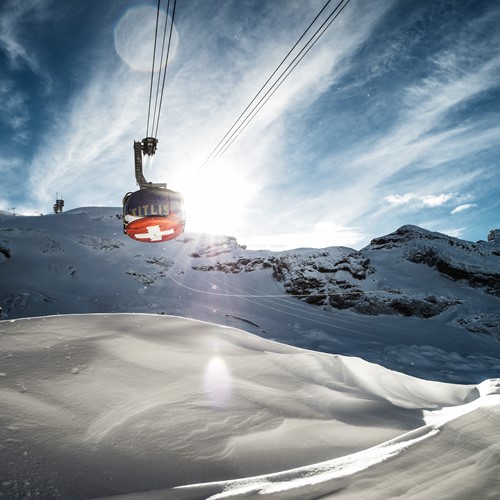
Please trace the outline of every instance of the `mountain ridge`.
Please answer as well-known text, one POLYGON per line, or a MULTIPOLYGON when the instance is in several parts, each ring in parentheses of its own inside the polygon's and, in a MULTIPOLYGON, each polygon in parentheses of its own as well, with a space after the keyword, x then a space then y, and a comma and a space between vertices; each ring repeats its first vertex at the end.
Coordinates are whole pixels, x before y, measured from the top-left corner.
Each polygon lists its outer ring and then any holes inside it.
POLYGON ((0 216, 0 273, 4 276, 0 292, 0 302, 6 319, 47 314, 93 312, 173 312, 147 302, 148 287, 161 285, 169 289, 176 279, 194 271, 206 279, 219 273, 248 275, 254 272, 269 273, 281 292, 325 310, 348 310, 364 316, 398 316, 428 319, 445 314, 449 323, 472 332, 500 337, 500 242, 495 240, 472 243, 412 225, 405 225, 390 234, 375 238, 364 248, 356 250, 347 247, 307 248, 283 251, 249 250, 229 236, 186 233, 177 240, 166 244, 140 245, 121 234, 121 217, 118 207, 80 207, 61 214, 45 216, 0 216), (101 295, 106 288, 128 297, 126 304, 106 302, 101 295), (136 287, 129 280, 123 285, 126 275, 142 286, 143 290, 127 292, 112 284, 122 283, 124 289, 136 287), (70 287, 78 281, 85 294, 74 293, 70 287), (55 307, 56 302, 65 303, 64 307, 55 307))

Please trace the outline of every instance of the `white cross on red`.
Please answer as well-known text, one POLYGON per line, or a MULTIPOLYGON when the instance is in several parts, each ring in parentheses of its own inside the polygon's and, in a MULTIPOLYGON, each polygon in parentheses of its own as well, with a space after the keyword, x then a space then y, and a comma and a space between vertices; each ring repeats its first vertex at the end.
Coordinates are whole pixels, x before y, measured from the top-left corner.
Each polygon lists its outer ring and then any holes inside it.
POLYGON ((169 230, 162 231, 159 225, 155 225, 146 227, 147 233, 134 234, 136 239, 148 239, 151 241, 162 241, 164 235, 165 236, 170 235, 174 233, 174 228, 167 229, 169 230))

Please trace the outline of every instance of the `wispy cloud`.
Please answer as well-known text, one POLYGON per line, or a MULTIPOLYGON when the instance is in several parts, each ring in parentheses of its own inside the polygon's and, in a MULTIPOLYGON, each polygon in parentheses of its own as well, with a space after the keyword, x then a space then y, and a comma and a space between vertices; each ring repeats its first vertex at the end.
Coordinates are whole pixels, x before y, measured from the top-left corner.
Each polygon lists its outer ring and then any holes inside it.
MULTIPOLYGON (((370 224, 373 230, 377 230, 370 221, 375 221, 375 214, 381 216, 380 200, 384 199, 411 208, 439 208, 455 198, 459 200, 470 188, 470 183, 484 174, 484 167, 475 164, 474 155, 490 149, 492 144, 496 144, 500 129, 490 115, 468 113, 464 119, 464 111, 486 92, 497 87, 500 75, 500 58, 485 45, 492 41, 471 40, 476 36, 473 29, 462 34, 453 45, 432 55, 422 78, 413 82, 402 91, 398 88, 398 105, 393 109, 392 126, 377 130, 349 146, 324 157, 322 164, 323 175, 318 177, 320 182, 315 184, 315 208, 310 211, 304 203, 304 194, 296 199, 307 214, 316 214, 317 219, 331 217, 347 228, 370 224), (399 183, 403 190, 405 184, 425 186, 425 193, 411 192, 407 195, 389 195, 399 183), (455 165, 450 176, 451 164, 455 165), (474 50, 469 50, 472 43, 474 50)), ((315 166, 305 164, 302 170, 304 182, 310 184, 310 178, 315 166)), ((386 224, 406 223, 395 212, 392 217, 383 218, 386 224)), ((283 201, 277 200, 274 210, 283 212, 283 201)), ((367 99, 367 107, 373 106, 369 99, 377 99, 377 94, 367 99)), ((349 73, 349 66, 343 59, 344 71, 349 73)), ((391 88, 386 88, 383 93, 391 92, 391 88)), ((370 80, 363 82, 369 88, 370 80)), ((374 72, 373 78, 381 73, 374 72)))
MULTIPOLYGON (((224 7, 207 19, 202 33, 189 25, 190 19, 178 15, 179 49, 170 64, 159 132, 159 148, 151 171, 155 181, 167 180, 170 187, 184 191, 193 222, 209 206, 217 199, 224 200, 233 195, 238 199, 241 216, 236 228, 225 228, 234 232, 241 228, 245 213, 253 209, 258 193, 277 178, 284 164, 274 159, 286 140, 284 136, 287 113, 292 109, 303 108, 330 88, 332 70, 360 44, 365 40, 378 15, 375 6, 360 13, 346 12, 336 31, 315 48, 263 109, 242 136, 203 177, 197 172, 208 154, 279 62, 303 28, 305 11, 312 17, 316 9, 295 9, 293 20, 289 17, 280 25, 271 19, 280 19, 278 6, 270 4, 275 14, 251 31, 244 25, 236 25, 233 36, 224 7), (211 24, 229 27, 223 36, 233 37, 231 42, 214 51, 219 30, 211 30, 211 24), (213 38, 207 38, 207 33, 213 33, 213 38), (290 21, 296 30, 291 32, 290 21), (355 22, 359 29, 352 29, 355 22)), ((61 191, 74 203, 95 202, 108 191, 108 199, 121 199, 122 191, 135 188, 132 164, 132 139, 140 139, 144 129, 149 79, 147 73, 136 72, 122 64, 119 70, 115 64, 107 68, 104 59, 93 61, 93 69, 67 109, 54 110, 55 121, 37 151, 32 165, 31 186, 37 192, 39 205, 46 204, 56 190, 61 191), (65 144, 63 152, 56 144, 65 144), (45 167, 48 163, 52 166, 49 173, 45 167)), ((248 221, 243 232, 252 233, 254 229, 248 221)), ((145 59, 150 57, 149 47, 144 49, 145 59)), ((108 50, 104 57, 111 57, 108 50)))
POLYGON ((386 201, 391 205, 395 206, 402 205, 411 205, 418 208, 425 207, 433 208, 442 206, 455 197, 455 195, 451 193, 446 193, 435 195, 420 195, 413 193, 406 193, 403 195, 389 195, 385 197, 386 201))
POLYGON ((477 207, 477 204, 473 203, 469 203, 467 204, 463 204, 456 207, 450 212, 451 215, 455 215, 456 214, 472 208, 477 207))
MULTIPOLYGON (((498 144, 500 129, 494 120, 495 114, 474 114, 474 107, 467 113, 468 107, 487 92, 497 87, 500 76, 500 57, 489 49, 490 38, 483 43, 469 38, 477 35, 471 30, 456 40, 452 46, 433 55, 431 61, 433 69, 428 75, 413 83, 404 90, 404 98, 395 109, 393 125, 383 129, 383 137, 377 140, 377 131, 341 152, 336 152, 322 162, 324 172, 330 172, 334 179, 340 179, 342 190, 338 197, 340 208, 338 213, 342 220, 356 224, 360 224, 360 216, 366 217, 364 222, 377 220, 375 216, 380 217, 382 210, 376 208, 381 198, 394 204, 418 207, 437 207, 453 198, 452 191, 457 196, 470 190, 470 182, 485 173, 485 168, 477 164, 475 158, 479 153, 491 150, 492 144, 498 144), (393 195, 396 185, 399 191, 414 184, 425 187, 425 194, 412 192, 404 195, 393 195), (343 183, 343 175, 351 182, 343 183)), ((491 189, 491 185, 485 185, 480 189, 491 189)), ((335 190, 329 198, 336 195, 335 190)), ((385 222, 392 220, 386 217, 385 222)), ((394 219, 393 224, 399 223, 394 219)))
MULTIPOLYGON (((287 159, 290 148, 289 129, 296 119, 300 128, 301 116, 350 69, 350 58, 367 39, 379 20, 390 6, 390 2, 373 2, 363 11, 346 9, 339 21, 307 56, 252 122, 252 126, 245 129, 241 136, 210 171, 215 174, 213 182, 207 185, 205 194, 197 198, 204 207, 213 205, 213 199, 225 199, 227 192, 238 193, 243 201, 240 205, 242 216, 231 230, 247 244, 259 246, 264 243, 263 233, 269 235, 265 238, 268 247, 278 240, 286 246, 295 245, 298 238, 315 246, 324 246, 333 241, 341 241, 334 234, 354 234, 348 240, 350 245, 360 241, 358 229, 346 227, 330 218, 330 222, 319 215, 329 211, 328 205, 321 204, 321 190, 309 210, 303 196, 290 198, 290 202, 275 193, 277 188, 286 184, 290 177, 307 182, 307 178, 291 170, 287 159), (240 184, 234 182, 234 171, 247 173, 248 182, 240 184), (230 166, 228 176, 217 175, 217 170, 230 166), (297 227, 295 209, 300 210, 299 221, 307 226, 297 227), (318 230, 328 224, 333 228, 331 232, 323 230, 321 239, 318 230), (291 233, 298 235, 292 244, 291 233)), ((202 111, 190 119, 193 132, 202 147, 181 156, 186 167, 200 165, 210 152, 202 146, 214 146, 272 72, 303 29, 305 11, 312 16, 316 9, 295 9, 295 36, 291 36, 290 23, 267 25, 267 30, 251 34, 255 47, 240 46, 241 33, 235 41, 236 50, 244 51, 248 57, 237 61, 235 71, 227 72, 228 65, 210 66, 206 61, 214 55, 209 45, 210 53, 199 53, 174 77, 187 83, 176 87, 191 90, 195 81, 197 101, 186 107, 202 111), (199 66, 210 70, 207 75, 199 74, 199 66)), ((302 165, 302 173, 316 166, 302 165)), ((300 143, 292 145, 292 152, 302 147, 300 143)), ((190 101, 186 99, 171 99, 172 103, 190 101)), ((268 19, 280 19, 278 13, 268 19)), ((219 25, 229 25, 219 19, 219 25)))
POLYGON ((5 51, 12 65, 18 67, 25 63, 34 73, 42 73, 41 67, 36 56, 36 51, 30 50, 23 41, 24 35, 23 31, 29 21, 41 21, 46 17, 52 0, 25 0, 21 2, 14 0, 5 0, 0 13, 0 49, 5 51))
POLYGON ((73 204, 98 205, 112 200, 116 206, 122 198, 114 199, 117 190, 125 192, 127 183, 134 187, 132 141, 136 137, 139 126, 138 119, 141 115, 141 103, 138 94, 147 87, 128 75, 125 80, 123 71, 103 72, 89 80, 82 90, 74 95, 66 110, 53 109, 54 124, 47 130, 45 137, 35 152, 33 161, 30 168, 30 188, 36 195, 35 199, 40 206, 46 206, 56 191, 62 192, 73 204))
POLYGON ((4 79, 0 81, 0 101, 2 108, 2 112, 0 115, 0 121, 8 127, 13 132, 12 139, 14 142, 25 143, 28 138, 27 132, 24 128, 29 119, 29 114, 27 102, 28 98, 24 92, 15 89, 13 80, 4 79))

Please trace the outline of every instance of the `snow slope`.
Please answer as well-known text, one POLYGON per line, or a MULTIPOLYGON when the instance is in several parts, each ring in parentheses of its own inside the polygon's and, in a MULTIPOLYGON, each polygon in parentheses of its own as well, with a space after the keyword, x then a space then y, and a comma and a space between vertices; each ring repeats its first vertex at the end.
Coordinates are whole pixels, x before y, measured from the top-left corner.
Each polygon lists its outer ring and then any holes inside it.
POLYGON ((479 385, 460 385, 427 381, 404 375, 356 358, 331 355, 283 345, 238 330, 176 317, 116 314, 112 315, 71 315, 0 322, 2 365, 0 380, 1 420, 1 492, 5 498, 91 498, 121 495, 132 498, 263 498, 316 498, 335 493, 335 498, 497 498, 500 494, 498 449, 500 406, 500 381, 488 380, 479 385))
POLYGON ((0 305, 4 308, 0 325, 0 498, 249 498, 298 499, 321 498, 362 499, 499 498, 500 346, 498 339, 498 242, 468 243, 408 225, 359 251, 343 248, 301 249, 278 253, 247 250, 230 237, 189 234, 167 244, 139 244, 123 236, 117 210, 87 207, 59 215, 39 217, 0 216, 0 305))

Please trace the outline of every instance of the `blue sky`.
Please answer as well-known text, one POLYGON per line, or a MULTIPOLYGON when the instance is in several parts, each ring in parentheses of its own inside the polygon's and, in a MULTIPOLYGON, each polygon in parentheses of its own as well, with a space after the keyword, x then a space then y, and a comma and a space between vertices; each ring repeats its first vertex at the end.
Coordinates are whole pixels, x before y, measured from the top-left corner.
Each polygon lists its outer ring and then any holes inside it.
MULTIPOLYGON (((183 193, 187 206, 187 230, 230 234, 251 248, 281 249, 299 247, 349 246, 356 248, 407 223, 470 240, 485 239, 489 230, 500 225, 500 30, 500 3, 487 0, 353 0, 221 158, 203 169, 204 161, 326 2, 322 0, 177 0, 175 31, 158 134, 159 149, 146 173, 147 179, 183 193)), ((0 209, 26 214, 51 213, 56 193, 62 194, 68 209, 83 206, 120 206, 124 193, 135 190, 132 143, 145 137, 156 1, 100 0, 3 0, 0 4, 0 167, 0 209)))

